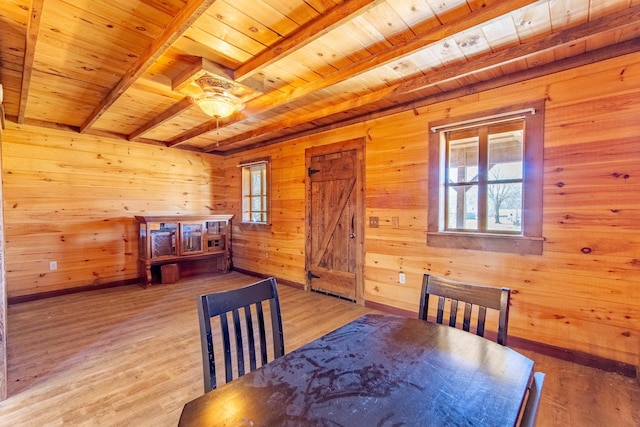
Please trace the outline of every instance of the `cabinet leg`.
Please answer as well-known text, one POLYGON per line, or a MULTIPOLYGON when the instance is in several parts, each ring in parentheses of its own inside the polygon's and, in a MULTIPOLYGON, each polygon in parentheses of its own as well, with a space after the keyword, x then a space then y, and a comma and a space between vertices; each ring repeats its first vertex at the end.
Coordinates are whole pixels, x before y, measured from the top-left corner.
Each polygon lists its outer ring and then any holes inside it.
POLYGON ((152 280, 151 270, 150 266, 145 269, 145 273, 146 272, 144 279, 144 287, 147 288, 150 284, 151 286, 152 280))
POLYGON ((143 288, 147 288, 151 283, 152 278, 151 273, 151 265, 141 260, 138 265, 139 278, 140 284, 143 288))

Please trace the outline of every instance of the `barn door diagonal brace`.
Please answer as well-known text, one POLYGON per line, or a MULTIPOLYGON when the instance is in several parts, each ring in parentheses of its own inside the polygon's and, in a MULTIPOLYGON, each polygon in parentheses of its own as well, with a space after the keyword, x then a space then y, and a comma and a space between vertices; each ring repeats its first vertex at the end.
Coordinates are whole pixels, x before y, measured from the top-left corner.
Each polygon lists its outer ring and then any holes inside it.
POLYGON ((313 264, 318 266, 327 249, 333 235, 335 229, 348 202, 356 180, 352 179, 347 183, 346 183, 341 196, 337 204, 337 209, 335 209, 332 216, 325 226, 324 232, 324 236, 313 259, 313 264))

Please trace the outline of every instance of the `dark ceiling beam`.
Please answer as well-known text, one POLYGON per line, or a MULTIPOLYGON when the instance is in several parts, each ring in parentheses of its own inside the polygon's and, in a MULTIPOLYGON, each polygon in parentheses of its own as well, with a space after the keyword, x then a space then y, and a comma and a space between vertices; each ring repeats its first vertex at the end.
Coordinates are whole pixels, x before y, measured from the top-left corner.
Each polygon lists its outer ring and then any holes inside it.
POLYGON ((27 103, 32 74, 36 48, 44 0, 32 0, 31 3, 29 17, 27 24, 27 31, 25 51, 23 65, 21 87, 17 120, 18 123, 24 123, 27 103))
POLYGON ((201 15, 206 12, 209 8, 217 0, 188 0, 185 5, 181 10, 167 26, 160 35, 145 51, 93 111, 85 121, 80 128, 80 132, 84 132, 94 124, 109 107, 119 99, 122 94, 142 76, 162 55, 166 53, 174 42, 178 40, 201 15))

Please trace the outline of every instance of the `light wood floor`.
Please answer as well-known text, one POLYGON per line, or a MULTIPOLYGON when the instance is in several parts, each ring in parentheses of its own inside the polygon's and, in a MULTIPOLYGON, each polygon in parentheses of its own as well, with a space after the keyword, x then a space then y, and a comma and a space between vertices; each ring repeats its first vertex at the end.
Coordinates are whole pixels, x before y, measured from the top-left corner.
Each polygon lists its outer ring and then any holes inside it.
MULTIPOLYGON (((130 286, 76 294, 8 306, 8 389, 10 397, 0 404, 0 426, 106 425, 111 426, 176 426, 184 403, 203 393, 198 325, 195 298, 198 294, 241 286, 257 279, 237 273, 206 278, 182 279, 178 284, 154 286, 148 289, 130 286)), ((640 389, 635 380, 528 352, 522 352, 536 361, 536 369, 547 373, 538 421, 538 426, 640 426, 640 389)), ((279 285, 286 348, 288 352, 372 310, 330 297, 305 292, 279 285)))

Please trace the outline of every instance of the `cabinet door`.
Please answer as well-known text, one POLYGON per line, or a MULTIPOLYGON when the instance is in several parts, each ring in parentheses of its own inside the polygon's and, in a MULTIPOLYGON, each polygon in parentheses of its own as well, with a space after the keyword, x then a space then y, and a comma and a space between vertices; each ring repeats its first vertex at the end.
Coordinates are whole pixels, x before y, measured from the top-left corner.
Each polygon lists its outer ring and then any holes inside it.
POLYGON ((226 221, 206 221, 206 233, 204 241, 204 250, 207 252, 219 252, 221 253, 225 251, 225 235, 226 221))
POLYGON ((150 233, 150 242, 151 258, 154 259, 166 257, 171 257, 176 255, 176 237, 177 223, 152 223, 149 225, 150 233))
POLYGON ((186 255, 204 253, 203 245, 204 223, 193 223, 185 222, 180 224, 180 255, 186 255))

